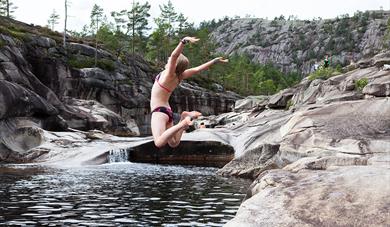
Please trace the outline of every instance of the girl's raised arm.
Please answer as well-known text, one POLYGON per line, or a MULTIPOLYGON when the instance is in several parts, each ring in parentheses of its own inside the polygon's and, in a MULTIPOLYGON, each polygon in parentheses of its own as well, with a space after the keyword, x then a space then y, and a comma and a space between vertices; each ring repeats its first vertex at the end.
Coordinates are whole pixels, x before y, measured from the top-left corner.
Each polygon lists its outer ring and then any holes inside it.
POLYGON ((183 75, 183 79, 186 79, 197 73, 202 72, 200 71, 206 70, 213 65, 219 63, 227 63, 228 61, 228 59, 224 59, 223 57, 218 57, 205 63, 196 67, 185 70, 182 75, 183 75))
POLYGON ((168 59, 167 68, 167 75, 170 76, 174 75, 174 74, 176 67, 176 63, 179 56, 182 52, 185 45, 186 44, 189 42, 194 43, 198 41, 199 41, 199 39, 194 37, 184 37, 173 51, 168 59))

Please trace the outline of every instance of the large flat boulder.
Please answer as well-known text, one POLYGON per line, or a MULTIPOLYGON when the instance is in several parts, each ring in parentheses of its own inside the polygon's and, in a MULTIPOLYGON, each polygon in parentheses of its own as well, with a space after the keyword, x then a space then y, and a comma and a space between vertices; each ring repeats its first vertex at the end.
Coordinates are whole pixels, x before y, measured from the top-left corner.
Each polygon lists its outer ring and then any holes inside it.
POLYGON ((108 109, 97 101, 91 100, 69 99, 64 102, 68 105, 67 106, 72 108, 74 112, 78 113, 77 117, 73 118, 68 118, 68 123, 69 127, 82 130, 90 130, 94 129, 101 130, 107 133, 118 136, 139 136, 140 132, 138 127, 135 121, 126 121, 118 114, 108 109))
POLYGON ((334 103, 322 106, 313 107, 296 112, 290 120, 290 121, 281 127, 281 132, 283 139, 280 149, 283 152, 301 153, 305 155, 334 155, 338 154, 363 156, 374 155, 381 152, 390 152, 390 143, 388 139, 390 138, 390 99, 370 99, 365 100, 334 103))
POLYGON ((225 226, 240 227, 262 226, 269 227, 278 226, 282 227, 289 226, 388 226, 390 222, 390 212, 389 201, 390 189, 389 185, 390 179, 390 166, 361 166, 335 167, 326 171, 322 170, 302 170, 296 173, 285 170, 272 170, 265 173, 253 183, 248 195, 249 199, 242 203, 234 219, 230 220, 225 226))

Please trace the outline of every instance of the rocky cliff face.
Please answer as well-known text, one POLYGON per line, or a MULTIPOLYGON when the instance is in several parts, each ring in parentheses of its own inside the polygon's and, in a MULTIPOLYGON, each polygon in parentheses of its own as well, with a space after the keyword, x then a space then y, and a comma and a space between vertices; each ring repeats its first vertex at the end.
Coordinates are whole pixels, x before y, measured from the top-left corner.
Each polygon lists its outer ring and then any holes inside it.
POLYGON ((294 20, 286 20, 282 18, 271 20, 249 18, 247 19, 232 19, 224 22, 212 32, 211 36, 216 43, 218 47, 217 51, 229 55, 234 53, 245 54, 251 58, 254 62, 265 63, 271 62, 285 71, 294 71, 299 70, 306 74, 310 72, 313 68, 314 64, 320 63, 326 54, 331 55, 331 64, 334 66, 339 65, 344 66, 357 61, 368 56, 373 56, 383 49, 383 45, 389 45, 384 41, 384 37, 387 27, 388 11, 370 11, 372 12, 357 13, 352 17, 345 15, 337 19, 327 20, 318 19, 310 21, 294 20))
MULTIPOLYGON (((99 102, 107 108, 121 116, 128 126, 138 126, 138 131, 142 134, 150 134, 150 91, 157 73, 156 69, 153 69, 150 64, 140 57, 129 57, 123 61, 119 61, 111 54, 102 50, 99 51, 98 58, 105 60, 108 64, 112 64, 113 68, 106 70, 99 68, 75 68, 65 62, 72 58, 80 60, 93 58, 94 54, 94 49, 87 45, 76 43, 69 43, 69 49, 67 55, 60 58, 62 49, 56 45, 43 47, 35 45, 38 41, 25 43, 29 50, 26 54, 26 58, 32 66, 32 70, 33 74, 58 96, 59 99, 64 100, 71 98, 90 100, 95 100, 99 102), (67 56, 66 61, 62 59, 67 56)), ((217 114, 230 110, 238 96, 232 93, 216 93, 202 88, 196 85, 191 85, 184 83, 172 94, 171 104, 174 111, 191 110, 197 110, 206 114, 217 114), (220 100, 217 106, 215 100, 220 100)), ((72 121, 68 121, 70 127, 81 128, 76 126, 72 121)))
POLYGON ((246 200, 241 206, 235 218, 229 222, 227 226, 370 226, 385 226, 390 224, 388 203, 390 192, 388 185, 390 178, 390 103, 389 94, 390 72, 385 65, 390 63, 390 52, 383 52, 373 57, 360 61, 347 73, 324 80, 310 80, 306 78, 299 84, 268 98, 263 97, 253 97, 237 102, 236 112, 228 113, 215 118, 201 119, 207 124, 218 128, 197 130, 203 133, 209 132, 211 136, 225 138, 227 143, 235 149, 236 155, 234 159, 217 172, 223 175, 245 177, 255 180, 248 191, 246 200), (366 81, 366 86, 359 86, 359 81, 366 81), (376 213, 375 218, 368 215, 376 213))
MULTIPOLYGON (((68 126, 74 128, 83 130, 98 129, 111 133, 125 136, 150 133, 150 112, 149 108, 151 88, 158 70, 152 67, 150 63, 137 56, 127 56, 121 59, 102 49, 98 49, 98 56, 97 67, 94 67, 94 48, 86 44, 80 43, 70 39, 66 49, 62 48, 61 38, 50 33, 46 36, 40 32, 39 27, 35 27, 12 20, 1 18, 0 47, 0 77, 6 87, 13 91, 7 94, 15 98, 10 105, 15 104, 14 111, 6 112, 2 119, 15 115, 15 111, 23 112, 29 112, 29 109, 19 108, 23 105, 34 106, 31 115, 53 115, 63 118, 60 123, 64 126, 56 130, 62 130, 68 126), (103 105, 97 109, 107 108, 108 110, 101 114, 95 107, 103 105), (45 113, 41 108, 52 109, 50 113, 45 113), (25 96, 36 96, 33 98, 20 100, 25 96), (88 100, 93 100, 100 103, 89 102, 88 100), (15 85, 20 87, 10 88, 15 85), (39 114, 35 113, 39 109, 39 114)), ((196 109, 207 114, 216 114, 229 111, 234 102, 239 97, 232 93, 217 93, 201 88, 195 84, 184 84, 173 93, 172 106, 175 111, 196 109)), ((19 113, 20 117, 28 115, 19 113)))

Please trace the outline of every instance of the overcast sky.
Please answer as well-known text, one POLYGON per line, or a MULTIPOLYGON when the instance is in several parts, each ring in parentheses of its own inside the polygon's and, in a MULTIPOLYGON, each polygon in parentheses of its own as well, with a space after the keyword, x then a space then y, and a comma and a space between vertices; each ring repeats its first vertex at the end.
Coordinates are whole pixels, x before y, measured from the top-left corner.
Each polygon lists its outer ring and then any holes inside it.
MULTIPOLYGON (((350 15, 357 11, 374 10, 379 10, 382 6, 384 10, 390 10, 390 0, 190 0, 171 0, 177 12, 181 12, 188 18, 189 22, 198 23, 205 20, 219 19, 225 16, 233 17, 237 15, 243 17, 247 15, 255 17, 272 19, 277 16, 283 15, 287 18, 290 15, 298 16, 299 19, 311 19, 319 17, 324 18, 335 18, 336 16, 348 13, 350 15)), ((47 21, 54 8, 61 18, 61 23, 55 26, 55 30, 63 30, 64 0, 10 0, 18 7, 14 14, 17 20, 38 25, 47 25, 47 21)), ((85 24, 89 24, 90 13, 94 3, 103 7, 106 15, 111 20, 110 12, 131 8, 132 0, 67 0, 71 2, 68 11, 68 29, 80 31, 85 24)), ((151 9, 150 13, 152 18, 158 17, 160 13, 159 5, 166 4, 169 0, 150 0, 151 9)), ((142 3, 147 2, 144 0, 137 0, 142 3)))

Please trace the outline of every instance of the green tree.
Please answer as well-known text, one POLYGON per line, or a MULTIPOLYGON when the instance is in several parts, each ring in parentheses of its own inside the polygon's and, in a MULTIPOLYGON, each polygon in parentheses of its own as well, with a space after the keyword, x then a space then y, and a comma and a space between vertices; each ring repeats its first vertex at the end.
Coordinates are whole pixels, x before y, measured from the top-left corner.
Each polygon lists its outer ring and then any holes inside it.
POLYGON ((253 73, 251 69, 250 59, 246 56, 244 55, 237 58, 236 69, 237 75, 240 75, 241 77, 241 85, 240 87, 241 93, 246 94, 248 94, 249 90, 249 77, 252 77, 252 73, 253 73))
POLYGON ((176 46, 178 40, 183 37, 178 37, 178 35, 186 35, 190 35, 187 33, 185 34, 185 30, 187 32, 193 28, 193 25, 187 22, 187 18, 182 14, 176 12, 174 7, 171 1, 169 0, 167 4, 164 4, 159 6, 161 13, 159 17, 154 19, 157 26, 157 28, 152 34, 148 42, 147 47, 149 52, 148 57, 150 59, 158 59, 159 61, 166 62, 171 50, 176 46))
POLYGON ((159 6, 161 13, 159 17, 154 19, 157 26, 156 33, 154 34, 154 38, 159 38, 157 39, 164 42, 157 44, 162 46, 156 48, 160 49, 159 59, 163 62, 166 62, 168 58, 170 52, 173 46, 172 45, 172 41, 175 34, 175 29, 174 25, 177 21, 177 15, 178 15, 175 11, 175 10, 171 1, 169 0, 167 4, 159 5, 159 6))
POLYGON ((10 18, 14 18, 13 14, 17 8, 11 0, 0 0, 0 16, 4 16, 10 18))
MULTIPOLYGON (((200 39, 196 44, 197 45, 189 45, 184 49, 184 53, 191 61, 191 65, 199 65, 213 58, 212 54, 215 50, 215 46, 210 40, 208 37, 209 35, 209 31, 207 28, 195 30, 193 27, 188 27, 187 29, 183 30, 183 33, 190 36, 194 36, 200 39)), ((207 70, 205 73, 207 74, 207 70)))
POLYGON ((250 86, 250 90, 252 94, 255 94, 259 92, 259 87, 261 82, 265 80, 265 74, 264 70, 260 69, 257 69, 254 73, 252 79, 251 77, 250 86))
MULTIPOLYGON (((132 51, 134 55, 134 49, 136 38, 138 38, 140 42, 140 46, 145 38, 145 35, 146 31, 150 29, 150 27, 148 27, 148 19, 150 16, 149 11, 151 7, 151 6, 147 1, 146 3, 142 5, 137 2, 135 4, 133 1, 133 6, 129 13, 128 12, 129 23, 132 29, 132 51)), ((141 47, 140 49, 144 49, 142 45, 141 47)))
POLYGON ((112 12, 111 15, 114 19, 116 23, 118 32, 124 29, 125 30, 124 34, 127 35, 131 34, 132 39, 131 44, 132 53, 135 54, 136 45, 136 41, 138 41, 138 52, 145 50, 145 42, 146 38, 145 35, 146 31, 150 29, 148 26, 148 19, 150 16, 149 12, 151 7, 151 5, 147 2, 141 5, 139 2, 133 2, 131 10, 124 10, 117 12, 112 12))
POLYGON ((177 21, 178 14, 175 11, 174 7, 171 1, 169 0, 167 4, 160 5, 159 7, 161 11, 161 15, 160 16, 161 20, 160 23, 163 23, 167 28, 168 36, 171 37, 174 35, 175 30, 174 25, 177 21))
MULTIPOLYGON (((123 29, 127 30, 126 29, 128 28, 127 24, 127 17, 126 19, 127 10, 122 10, 118 12, 117 11, 113 11, 112 10, 111 15, 114 19, 116 26, 117 33, 118 32, 122 32, 123 29)), ((125 33, 127 33, 126 31, 125 33)))
POLYGON ((50 30, 54 30, 54 26, 59 23, 58 21, 60 17, 59 14, 56 13, 55 9, 53 9, 53 11, 51 15, 49 17, 48 22, 48 26, 52 29, 50 30))
POLYGON ((66 42, 67 26, 68 10, 68 1, 66 0, 64 2, 64 25, 63 40, 63 46, 66 50, 66 42))
POLYGON ((269 79, 264 81, 262 81, 259 85, 261 95, 262 94, 270 95, 275 93, 277 91, 277 87, 274 82, 273 80, 269 79))
POLYGON ((390 17, 387 21, 386 31, 384 37, 383 36, 384 45, 387 49, 390 45, 389 46, 390 36, 390 17))
POLYGON ((105 48, 106 48, 114 52, 118 58, 123 51, 124 46, 121 42, 121 38, 117 35, 115 30, 111 24, 102 24, 99 29, 97 33, 98 40, 102 42, 105 48))
POLYGON ((71 35, 72 36, 79 38, 84 38, 91 34, 90 27, 88 25, 84 25, 81 31, 80 32, 76 31, 68 31, 71 35))
POLYGON ((90 17, 91 19, 91 24, 90 26, 94 32, 95 36, 95 68, 97 64, 97 52, 98 42, 97 33, 99 29, 99 23, 102 22, 103 16, 103 8, 102 8, 96 4, 95 4, 92 9, 90 17))
POLYGON ((192 27, 192 25, 188 22, 186 17, 181 13, 179 13, 177 17, 178 27, 178 31, 177 31, 179 36, 186 30, 192 27))
MULTIPOLYGON (((214 56, 215 50, 216 49, 215 45, 209 38, 209 29, 205 28, 195 28, 190 23, 189 27, 185 28, 182 35, 194 36, 200 39, 195 45, 187 45, 183 52, 185 56, 187 56, 190 61, 191 67, 199 65, 210 60, 218 56, 214 56)), ((218 64, 214 66, 213 65, 212 70, 208 70, 204 71, 195 77, 189 79, 193 81, 206 87, 211 87, 211 81, 223 84, 222 82, 226 76, 226 72, 230 72, 227 68, 230 64, 224 64, 218 65, 218 64)), ((177 40, 182 37, 179 33, 179 37, 177 37, 177 40)))
POLYGON ((168 54, 169 54, 169 41, 167 35, 167 28, 165 24, 160 22, 159 18, 156 18, 155 21, 157 25, 157 27, 155 31, 151 34, 148 41, 147 46, 148 53, 147 54, 147 58, 152 61, 156 61, 159 64, 163 62, 166 62, 168 54))

